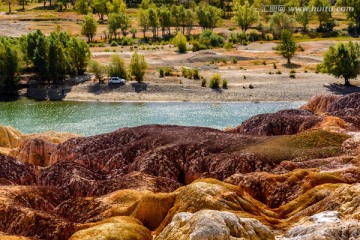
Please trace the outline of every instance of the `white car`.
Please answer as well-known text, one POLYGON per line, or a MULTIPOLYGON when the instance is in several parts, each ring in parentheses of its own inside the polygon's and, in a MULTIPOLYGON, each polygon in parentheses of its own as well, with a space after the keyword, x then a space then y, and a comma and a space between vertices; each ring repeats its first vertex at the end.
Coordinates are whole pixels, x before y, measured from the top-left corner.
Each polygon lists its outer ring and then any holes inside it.
POLYGON ((126 80, 118 77, 111 77, 108 83, 109 85, 116 84, 125 84, 126 80))

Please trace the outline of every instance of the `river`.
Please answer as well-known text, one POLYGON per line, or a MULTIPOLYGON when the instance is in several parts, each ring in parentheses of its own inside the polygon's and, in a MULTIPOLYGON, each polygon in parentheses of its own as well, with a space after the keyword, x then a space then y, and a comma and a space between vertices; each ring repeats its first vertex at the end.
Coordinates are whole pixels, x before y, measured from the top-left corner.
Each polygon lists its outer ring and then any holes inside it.
POLYGON ((0 124, 11 126, 25 133, 34 133, 52 130, 63 132, 70 132, 80 134, 84 136, 89 136, 113 131, 119 128, 136 126, 148 124, 166 124, 192 126, 200 126, 220 129, 237 126, 243 121, 255 115, 263 113, 273 112, 284 109, 292 108, 296 108, 304 104, 304 102, 262 102, 258 103, 250 102, 224 103, 204 103, 182 102, 124 103, 84 102, 54 101, 36 101, 23 98, 16 101, 8 102, 0 102, 0 124))

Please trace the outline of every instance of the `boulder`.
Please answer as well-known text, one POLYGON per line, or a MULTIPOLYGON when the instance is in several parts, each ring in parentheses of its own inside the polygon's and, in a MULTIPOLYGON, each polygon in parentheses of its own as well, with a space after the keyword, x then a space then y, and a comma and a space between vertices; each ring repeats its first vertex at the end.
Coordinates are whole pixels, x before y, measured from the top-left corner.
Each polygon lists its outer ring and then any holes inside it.
POLYGON ((181 212, 175 215, 170 223, 155 239, 158 240, 185 240, 189 239, 194 240, 205 240, 212 239, 225 240, 232 239, 261 240, 263 239, 272 240, 276 239, 270 229, 257 220, 248 218, 241 218, 233 213, 224 211, 208 210, 202 210, 195 213, 181 212))
POLYGON ((356 239, 360 239, 360 221, 356 220, 342 220, 338 211, 325 211, 303 219, 299 222, 293 227, 285 233, 285 237, 284 240, 316 240, 329 239, 333 240, 356 239))

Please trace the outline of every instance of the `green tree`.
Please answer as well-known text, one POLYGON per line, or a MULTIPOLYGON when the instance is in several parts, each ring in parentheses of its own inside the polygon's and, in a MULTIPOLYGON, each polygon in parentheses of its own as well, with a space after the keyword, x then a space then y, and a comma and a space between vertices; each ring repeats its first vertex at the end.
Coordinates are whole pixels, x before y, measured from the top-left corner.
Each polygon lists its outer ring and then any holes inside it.
POLYGON ((88 38, 88 42, 91 42, 96 34, 97 26, 96 22, 92 15, 93 14, 88 14, 85 18, 84 22, 82 25, 81 34, 87 37, 88 38))
POLYGON ((149 27, 151 28, 153 34, 153 38, 156 38, 157 36, 157 31, 159 27, 159 22, 157 12, 155 8, 150 8, 146 11, 148 11, 149 27))
POLYGON ((75 11, 81 14, 86 15, 91 11, 89 4, 90 3, 86 0, 77 0, 74 7, 75 11))
POLYGON ((33 61, 35 69, 35 71, 38 75, 43 81, 47 79, 48 77, 48 61, 49 43, 48 39, 43 35, 39 35, 36 41, 36 47, 34 53, 33 61))
POLYGON ((147 10, 139 9, 138 16, 139 20, 139 24, 143 29, 143 33, 145 39, 146 36, 146 32, 149 28, 149 24, 150 25, 148 12, 147 10))
POLYGON ((106 67, 98 61, 93 60, 91 61, 90 62, 88 68, 89 68, 88 71, 94 74, 96 79, 98 79, 99 83, 103 83, 104 82, 104 78, 106 71, 106 67))
POLYGON ((144 78, 145 72, 148 66, 143 55, 138 55, 138 53, 136 51, 132 56, 130 65, 129 66, 131 74, 131 75, 135 77, 136 81, 138 81, 138 83, 142 82, 144 78))
POLYGON ((293 38, 292 39, 292 34, 290 31, 286 30, 282 30, 281 35, 281 41, 278 45, 276 49, 278 53, 279 54, 283 56, 283 57, 287 59, 287 63, 290 64, 291 64, 291 59, 294 55, 297 48, 296 44, 293 38))
POLYGON ((172 16, 171 12, 167 7, 163 5, 159 10, 159 23, 161 28, 162 34, 163 37, 165 34, 170 35, 170 30, 172 23, 172 16))
POLYGON ((178 52, 183 53, 185 53, 187 50, 187 40, 185 36, 180 32, 179 31, 174 39, 174 45, 176 45, 178 49, 178 52))
POLYGON ((128 17, 125 13, 111 13, 108 22, 108 27, 110 34, 114 35, 116 40, 117 32, 117 30, 120 29, 124 37, 125 35, 126 37, 126 31, 130 26, 130 21, 128 17))
POLYGON ((179 7, 175 5, 172 5, 170 11, 171 11, 172 19, 172 24, 175 28, 176 34, 179 30, 180 24, 180 20, 179 7))
POLYGON ((348 18, 355 22, 355 24, 357 28, 358 34, 360 33, 360 0, 339 0, 338 2, 337 0, 337 5, 340 6, 352 7, 353 9, 353 11, 347 11, 346 13, 348 18))
POLYGON ((88 64, 91 57, 91 55, 88 44, 87 44, 82 40, 75 38, 71 38, 71 39, 68 44, 68 52, 70 63, 75 69, 77 73, 77 74, 81 75, 85 73, 88 64))
POLYGON ((8 14, 11 14, 12 12, 12 8, 11 7, 15 2, 15 0, 6 0, 6 2, 8 5, 8 14))
POLYGON ((104 15, 108 14, 107 13, 107 8, 106 6, 107 0, 95 0, 91 1, 91 6, 94 11, 98 14, 99 20, 101 23, 104 19, 104 15))
POLYGON ((235 8, 233 20, 240 26, 243 32, 245 32, 251 25, 256 23, 259 19, 259 11, 254 7, 256 6, 250 6, 249 2, 247 0, 244 5, 241 5, 239 0, 235 3, 234 10, 235 8))
POLYGON ((193 28, 194 27, 195 15, 193 11, 194 10, 188 9, 187 9, 185 13, 186 15, 186 19, 185 17, 186 21, 185 20, 186 34, 189 35, 190 35, 193 28))
POLYGON ((126 3, 122 0, 110 0, 112 1, 107 1, 106 4, 107 13, 126 13, 126 3))
POLYGON ((356 78, 360 71, 360 46, 356 43, 350 42, 348 43, 340 43, 334 47, 332 45, 324 55, 323 61, 318 67, 321 71, 333 75, 338 78, 344 78, 345 82, 345 86, 351 86, 349 79, 356 78))
POLYGON ((185 30, 187 19, 186 11, 185 7, 181 4, 179 7, 179 16, 180 24, 182 28, 182 34, 185 34, 185 30))
POLYGON ((313 12, 311 11, 298 11, 300 12, 296 12, 296 18, 297 22, 301 24, 303 28, 303 32, 307 32, 307 27, 310 21, 313 17, 313 12))
POLYGON ((273 14, 270 19, 270 27, 273 32, 274 37, 277 38, 281 35, 282 30, 291 30, 294 26, 296 22, 294 18, 293 18, 287 14, 282 12, 277 12, 273 14))
POLYGON ((151 0, 142 0, 140 4, 139 3, 139 8, 141 9, 148 10, 146 9, 150 8, 151 4, 151 0))
POLYGON ((56 84, 60 83, 64 80, 66 75, 70 72, 70 66, 67 55, 66 55, 64 47, 59 39, 54 35, 53 34, 50 38, 49 50, 48 55, 48 66, 49 74, 48 74, 51 80, 56 84))
POLYGON ((212 30, 220 23, 223 12, 221 9, 208 5, 201 5, 196 7, 196 12, 198 20, 199 25, 205 30, 207 29, 212 30))
POLYGON ((128 77, 128 76, 124 61, 120 57, 118 54, 114 54, 111 59, 111 62, 108 67, 108 72, 110 77, 119 77, 125 79, 129 78, 128 77))
POLYGON ((13 92, 16 88, 18 82, 16 76, 18 72, 20 65, 20 58, 19 53, 16 49, 18 46, 6 38, 0 38, 0 94, 9 94, 13 92))
POLYGON ((329 11, 324 10, 325 7, 330 8, 331 6, 328 0, 311 0, 309 4, 310 7, 316 9, 316 14, 319 21, 319 29, 322 29, 322 24, 328 22, 331 17, 331 12, 329 11))

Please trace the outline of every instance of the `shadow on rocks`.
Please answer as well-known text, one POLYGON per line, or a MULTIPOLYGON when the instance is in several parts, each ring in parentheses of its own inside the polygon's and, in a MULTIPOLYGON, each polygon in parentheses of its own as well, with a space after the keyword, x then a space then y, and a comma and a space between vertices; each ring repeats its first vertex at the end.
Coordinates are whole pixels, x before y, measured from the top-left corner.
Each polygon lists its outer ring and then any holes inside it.
POLYGON ((344 95, 352 93, 360 92, 360 87, 354 86, 346 86, 342 84, 332 83, 334 84, 326 85, 322 85, 333 93, 335 94, 339 94, 344 95))
POLYGON ((148 84, 144 83, 133 83, 130 85, 134 88, 135 92, 139 93, 147 90, 148 84))

